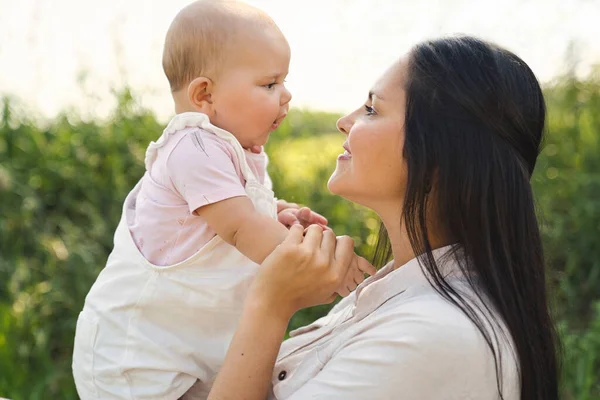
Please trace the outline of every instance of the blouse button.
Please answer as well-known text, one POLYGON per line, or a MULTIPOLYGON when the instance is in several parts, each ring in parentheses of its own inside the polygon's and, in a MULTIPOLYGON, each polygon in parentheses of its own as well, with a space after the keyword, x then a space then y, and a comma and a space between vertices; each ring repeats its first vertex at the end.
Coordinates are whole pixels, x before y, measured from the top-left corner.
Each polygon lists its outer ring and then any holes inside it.
POLYGON ((287 376, 287 372, 284 370, 279 373, 278 378, 279 381, 283 381, 286 377, 287 376))

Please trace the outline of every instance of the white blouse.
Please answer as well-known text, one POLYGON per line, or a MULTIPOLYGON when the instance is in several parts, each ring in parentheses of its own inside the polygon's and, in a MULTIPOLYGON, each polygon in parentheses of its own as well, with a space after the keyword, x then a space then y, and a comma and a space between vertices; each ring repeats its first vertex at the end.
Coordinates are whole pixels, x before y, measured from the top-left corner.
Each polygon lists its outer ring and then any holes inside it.
MULTIPOLYGON (((326 316, 307 326, 292 332, 292 337, 282 345, 272 378, 271 400, 340 399, 351 400, 368 399, 381 400, 390 399, 413 400, 440 399, 482 400, 499 398, 494 358, 483 336, 476 327, 459 309, 443 298, 434 290, 421 270, 416 258, 394 271, 392 262, 361 284, 356 291, 344 299, 326 316)), ((502 392, 505 400, 516 400, 520 398, 520 386, 516 360, 509 335, 499 334, 495 347, 502 361, 502 392)), ((449 284, 473 300, 473 294, 452 257, 443 257, 451 247, 434 250, 434 255, 449 284)))

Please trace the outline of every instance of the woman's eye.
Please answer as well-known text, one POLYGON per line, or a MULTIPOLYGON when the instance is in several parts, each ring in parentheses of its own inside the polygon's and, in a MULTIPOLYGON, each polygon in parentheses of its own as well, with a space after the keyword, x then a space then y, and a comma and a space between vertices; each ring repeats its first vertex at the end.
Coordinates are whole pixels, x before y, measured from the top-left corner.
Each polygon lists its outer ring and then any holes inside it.
POLYGON ((365 109, 367 113, 367 115, 375 115, 376 113, 373 107, 371 107, 367 105, 365 105, 365 109))

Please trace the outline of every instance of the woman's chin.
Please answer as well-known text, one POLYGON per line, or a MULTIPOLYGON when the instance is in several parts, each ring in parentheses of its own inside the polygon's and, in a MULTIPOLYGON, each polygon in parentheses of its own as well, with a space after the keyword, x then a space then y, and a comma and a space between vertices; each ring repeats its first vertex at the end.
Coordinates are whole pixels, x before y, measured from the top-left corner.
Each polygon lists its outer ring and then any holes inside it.
POLYGON ((330 178, 327 184, 327 187, 329 191, 333 194, 337 194, 335 190, 335 184, 332 184, 332 178, 330 178))
POLYGON ((340 171, 336 169, 330 178, 327 184, 328 190, 333 194, 341 197, 349 201, 368 207, 365 203, 365 199, 369 199, 369 194, 364 192, 361 188, 356 186, 356 180, 351 177, 346 171, 340 171))
POLYGON ((343 197, 345 183, 344 185, 344 179, 341 175, 337 169, 336 169, 331 176, 327 184, 327 187, 332 194, 338 195, 343 197))

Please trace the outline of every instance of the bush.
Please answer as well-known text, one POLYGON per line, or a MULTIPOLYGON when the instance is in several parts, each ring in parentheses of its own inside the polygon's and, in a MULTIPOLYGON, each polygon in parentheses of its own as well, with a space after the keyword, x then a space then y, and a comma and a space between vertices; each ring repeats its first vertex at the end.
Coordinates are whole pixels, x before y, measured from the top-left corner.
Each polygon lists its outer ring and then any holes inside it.
POLYGON ((594 306, 594 313, 587 329, 579 329, 575 330, 571 329, 567 326, 567 321, 562 320, 559 325, 563 340, 564 348, 567 350, 564 356, 564 364, 566 367, 563 372, 563 390, 564 400, 585 400, 600 399, 600 381, 599 377, 600 367, 600 302, 596 302, 594 306))

